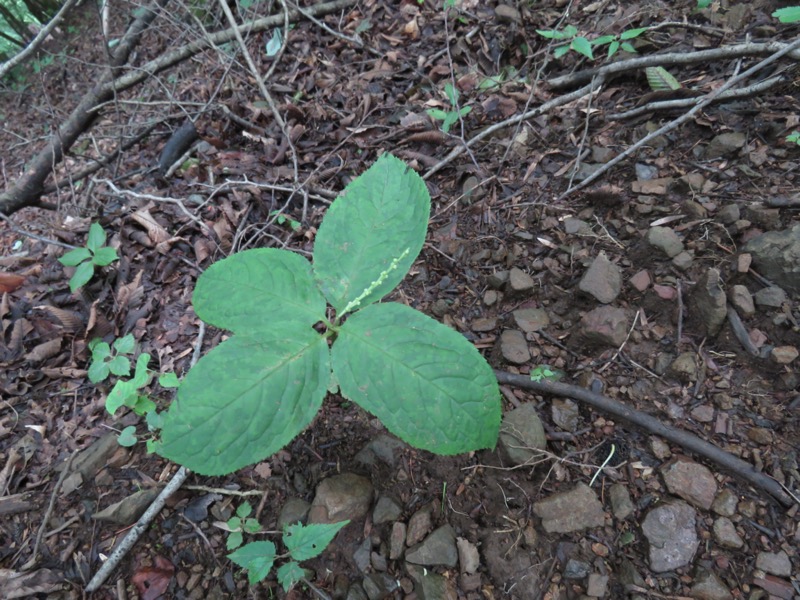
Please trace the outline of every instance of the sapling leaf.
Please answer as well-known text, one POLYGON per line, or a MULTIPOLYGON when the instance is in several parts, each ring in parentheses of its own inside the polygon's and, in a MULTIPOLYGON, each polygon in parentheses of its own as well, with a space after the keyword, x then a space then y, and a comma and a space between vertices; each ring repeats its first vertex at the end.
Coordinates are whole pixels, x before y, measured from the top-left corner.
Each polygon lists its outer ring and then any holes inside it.
POLYGON ((615 40, 609 46, 608 52, 607 56, 610 58, 611 57, 619 50, 620 46, 620 42, 619 42, 615 40))
POLYGON ((92 258, 92 262, 97 266, 106 266, 119 259, 116 250, 110 247, 102 247, 95 252, 92 258))
POLYGON ((591 41, 591 44, 594 46, 607 44, 615 40, 617 36, 611 35, 604 35, 606 36, 601 36, 591 41))
POLYGON ((260 523, 256 519, 248 518, 243 522, 242 526, 244 531, 251 534, 258 533, 261 529, 260 523))
POLYGON ((242 519, 248 517, 252 512, 252 507, 250 503, 245 501, 237 507, 236 511, 236 515, 242 519))
POLYGON ((800 21, 800 6, 790 6, 778 9, 772 13, 773 17, 778 19, 781 23, 794 23, 800 21))
POLYGON ((594 59, 590 42, 584 37, 576 37, 571 41, 570 47, 577 52, 585 56, 590 59, 594 59))
POLYGON ((642 28, 636 28, 624 31, 619 36, 621 40, 629 40, 637 37, 648 30, 648 27, 644 27, 642 28))
POLYGON ((211 265, 199 278, 193 296, 194 309, 198 316, 208 323, 229 331, 254 334, 263 329, 271 329, 275 322, 293 322, 310 327, 325 317, 325 299, 315 286, 309 261, 300 255, 286 250, 263 248, 238 253, 211 265))
POLYGON ((105 380, 109 376, 110 372, 108 364, 102 360, 95 360, 93 359, 87 371, 87 375, 91 383, 99 383, 105 380))
POLYGON ((276 549, 274 544, 269 541, 250 542, 228 555, 228 558, 241 567, 248 571, 248 582, 253 585, 266 578, 273 566, 276 554, 276 549))
POLYGON ((634 46, 628 42, 623 42, 621 45, 622 50, 624 50, 624 51, 632 54, 636 54, 637 52, 634 46))
POLYGON ((449 113, 446 112, 440 109, 428 109, 427 112, 431 117, 437 120, 442 120, 446 119, 449 113))
POLYGON ((79 247, 68 252, 57 260, 64 266, 76 266, 85 261, 91 260, 92 254, 86 247, 79 247))
POLYGON ((442 124, 442 131, 445 133, 449 133, 450 128, 458 121, 459 116, 457 112, 452 112, 447 114, 442 124))
POLYGON ((133 334, 128 334, 114 341, 113 346, 114 350, 118 353, 123 354, 128 354, 132 353, 135 349, 135 345, 136 343, 133 334))
POLYGON ((130 373, 130 360, 124 356, 117 356, 106 363, 110 372, 117 376, 128 376, 130 373))
POLYGON ((344 323, 332 348, 332 363, 342 394, 379 418, 388 429, 413 446, 441 454, 455 454, 494 446, 498 435, 501 413, 499 388, 491 368, 474 346, 459 333, 407 306, 394 303, 386 303, 367 307, 354 314, 344 323))
POLYGON ((160 375, 158 381, 160 386, 164 388, 175 388, 179 387, 180 381, 175 373, 170 372, 160 375))
MULTIPOLYGON (((145 421, 150 431, 156 431, 161 429, 163 421, 162 413, 159 413, 154 410, 147 413, 145 417, 145 421)), ((148 441, 148 452, 153 452, 156 450, 150 447, 150 441, 148 441)))
POLYGON ((341 522, 326 524, 315 524, 303 525, 298 523, 285 527, 283 541, 293 559, 299 561, 307 560, 315 557, 322 553, 340 530, 351 521, 346 520, 341 522))
POLYGON ((272 322, 272 329, 259 332, 257 340, 240 333, 223 342, 197 363, 182 380, 176 399, 165 414, 160 442, 157 446, 158 453, 202 475, 222 475, 262 460, 278 451, 303 430, 313 419, 321 405, 330 377, 329 349, 325 338, 309 327, 301 327, 295 322, 272 322))
POLYGON ((119 445, 125 447, 130 447, 136 444, 137 441, 136 430, 135 426, 128 426, 121 431, 117 438, 119 445))
POLYGON ((147 369, 147 366, 151 357, 148 353, 143 353, 138 356, 136 363, 134 375, 132 381, 136 388, 138 389, 147 385, 150 380, 150 374, 147 369))
POLYGON ((313 270, 320 287, 330 303, 339 313, 353 300, 361 295, 385 271, 395 258, 408 251, 393 271, 358 304, 361 308, 380 299, 388 293, 403 279, 421 250, 425 239, 430 211, 430 196, 423 180, 400 160, 389 154, 384 154, 364 173, 352 181, 329 208, 319 228, 315 241, 313 270))
POLYGON ((559 46, 554 49, 554 56, 555 58, 559 58, 563 56, 568 53, 570 49, 570 45, 561 45, 563 46, 559 46))
POLYGON ((301 566, 296 561, 289 561, 278 568, 276 574, 278 581, 282 586, 285 592, 288 592, 295 584, 299 582, 305 577, 305 573, 301 566))
MULTIPOLYGON (((232 531, 228 536, 226 540, 226 550, 233 550, 241 546, 244 540, 243 533, 240 531, 232 531)), ((241 524, 236 524, 237 529, 241 524)))
POLYGON ((88 283, 94 275, 94 266, 92 262, 88 261, 78 265, 73 275, 70 279, 69 284, 71 292, 74 292, 88 283))
POLYGON ((452 106, 456 107, 458 102, 459 96, 459 91, 450 83, 445 84, 445 93, 452 106))
POLYGON ((95 222, 90 225, 86 243, 86 247, 95 255, 99 249, 104 246, 106 239, 106 234, 102 227, 99 223, 95 222))
POLYGON ((144 395, 137 395, 135 402, 131 408, 133 409, 134 413, 140 416, 143 416, 156 409, 156 404, 148 396, 144 395))
POLYGON ((108 395, 105 403, 106 409, 112 416, 120 408, 134 402, 137 395, 137 387, 132 380, 118 380, 115 384, 111 391, 108 395))

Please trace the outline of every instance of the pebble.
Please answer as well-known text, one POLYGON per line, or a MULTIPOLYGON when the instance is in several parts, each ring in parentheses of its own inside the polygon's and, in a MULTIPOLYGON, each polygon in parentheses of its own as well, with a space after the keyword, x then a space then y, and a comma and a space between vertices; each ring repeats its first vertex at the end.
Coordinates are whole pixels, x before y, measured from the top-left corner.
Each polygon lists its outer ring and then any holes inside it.
POLYGON ((589 268, 581 279, 578 286, 580 290, 592 296, 600 302, 606 304, 613 302, 618 296, 621 290, 622 284, 622 275, 620 267, 609 260, 605 252, 601 251, 593 261, 589 268))
POLYGON ((727 548, 738 549, 744 547, 744 542, 737 532, 734 524, 728 517, 719 517, 714 521, 713 528, 713 533, 715 538, 720 545, 727 548))
POLYGON ((376 503, 373 511, 373 515, 372 519, 374 524, 379 524, 391 522, 396 520, 402 515, 402 508, 395 500, 387 496, 381 496, 376 503))
POLYGON ((513 311, 512 316, 518 328, 525 332, 533 332, 538 331, 550 325, 550 320, 549 316, 545 310, 534 308, 525 308, 513 311))
POLYGON ((551 404, 551 416, 555 425, 565 431, 574 432, 578 429, 579 421, 579 407, 577 403, 570 399, 566 399, 554 398, 551 404))
POLYGON ((464 538, 458 537, 456 541, 457 550, 460 569, 462 573, 471 574, 475 574, 480 565, 480 556, 477 546, 464 538))
POLYGON ((738 501, 736 494, 729 489, 725 488, 717 496, 711 506, 712 511, 721 516, 730 517, 735 514, 738 501))
POLYGON ((645 235, 645 241, 651 246, 667 255, 670 259, 674 257, 684 250, 683 243, 678 235, 672 229, 664 227, 651 227, 645 235))
POLYGON ((760 569, 775 576, 782 576, 789 577, 792 573, 792 567, 789 557, 785 551, 781 551, 776 553, 766 552, 759 552, 756 557, 756 568, 760 569))
POLYGON ((742 316, 747 317, 752 316, 755 312, 755 306, 753 296, 745 285, 733 285, 728 294, 729 300, 732 305, 742 316))
POLYGON ((589 597, 602 598, 606 597, 609 579, 609 576, 596 573, 591 573, 588 578, 586 592, 589 597))
POLYGON ((714 336, 719 332, 727 316, 727 298, 721 283, 720 270, 713 268, 709 268, 698 278, 697 282, 689 296, 689 307, 692 320, 701 335, 714 336))
POLYGON ((776 363, 782 365, 787 365, 793 362, 800 354, 797 348, 793 346, 780 346, 772 348, 770 352, 771 359, 776 363))
POLYGON ((543 426, 536 407, 531 403, 526 403, 508 412, 503 416, 498 441, 498 449, 504 460, 514 466, 532 463, 541 458, 541 453, 536 451, 546 449, 546 438, 543 426))
POLYGON ((430 508, 426 507, 415 512, 409 520, 406 537, 406 546, 412 546, 422 541, 432 528, 432 521, 430 508))
POLYGON ((691 590, 691 597, 700 600, 731 600, 733 597, 730 591, 723 581, 715 574, 704 569, 696 574, 691 590))
POLYGON ((318 486, 308 516, 309 523, 334 523, 346 520, 357 520, 365 516, 369 510, 373 494, 373 487, 369 479, 352 473, 342 473, 323 480, 318 486))
POLYGON ((390 539, 390 551, 389 556, 390 560, 397 560, 402 557, 405 546, 405 542, 407 535, 407 527, 405 523, 397 521, 393 524, 390 539))
POLYGON ((621 308, 606 306, 601 306, 590 311, 583 316, 580 323, 582 336, 587 342, 607 346, 618 347, 625 341, 631 322, 630 312, 621 308))
POLYGON ((771 287, 763 288, 755 293, 755 303, 759 306, 770 308, 779 308, 788 300, 786 292, 782 288, 775 286, 769 286, 771 287))
POLYGON ((627 486, 620 483, 612 485, 609 490, 609 497, 612 507, 612 511, 616 519, 620 520, 624 520, 634 513, 635 508, 631 500, 627 486))
POLYGON ((717 492, 717 482, 709 469, 702 465, 686 459, 676 459, 676 460, 662 468, 662 474, 669 491, 697 507, 707 510, 711 507, 717 492))
POLYGON ((605 512, 595 492, 584 483, 579 483, 571 490, 556 494, 546 499, 533 504, 533 511, 542 521, 542 527, 549 533, 567 533, 597 527, 605 526, 605 512))
POLYGON ((643 292, 651 285, 652 281, 648 271, 643 270, 638 272, 633 276, 629 280, 630 284, 639 292, 643 292))
POLYGON ((408 549, 405 556, 407 562, 423 566, 434 566, 439 565, 454 568, 458 563, 458 555, 454 531, 451 525, 447 524, 435 530, 420 543, 408 549))
POLYGON ((520 330, 504 330, 500 337, 499 344, 500 352, 504 360, 512 364, 524 364, 530 360, 531 356, 527 341, 524 335, 520 330))
POLYGON ((517 293, 521 293, 529 291, 533 289, 535 284, 531 276, 520 269, 515 267, 510 270, 508 278, 507 289, 512 292, 517 293))
POLYGON ((649 562, 651 570, 657 573, 671 571, 684 566, 690 563, 700 543, 696 530, 696 511, 682 500, 664 503, 649 511, 642 524, 642 531, 649 543, 649 562))

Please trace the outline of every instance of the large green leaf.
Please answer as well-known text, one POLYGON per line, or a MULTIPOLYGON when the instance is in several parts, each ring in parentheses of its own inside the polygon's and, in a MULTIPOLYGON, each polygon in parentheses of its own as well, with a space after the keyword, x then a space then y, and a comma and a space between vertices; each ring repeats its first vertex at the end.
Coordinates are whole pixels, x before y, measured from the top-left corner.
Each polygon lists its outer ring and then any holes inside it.
POLYGON ((226 474, 270 456, 287 444, 311 422, 322 403, 330 377, 330 357, 326 339, 310 328, 301 327, 294 323, 273 323, 273 329, 259 333, 258 340, 245 335, 236 335, 222 343, 200 360, 181 382, 177 398, 166 412, 157 453, 201 474, 210 475, 226 474))
POLYGON ((265 578, 269 573, 274 563, 276 556, 276 547, 271 541, 259 541, 251 543, 245 545, 228 555, 228 558, 248 571, 248 580, 251 585, 254 585, 265 578))
POLYGON ((350 183, 339 198, 329 208, 317 233, 314 251, 314 272, 322 290, 331 305, 340 313, 374 284, 373 289, 361 299, 358 305, 362 307, 378 300, 388 293, 402 280, 420 251, 424 242, 430 213, 430 197, 423 180, 400 160, 385 153, 366 171, 350 183), (375 286, 383 273, 386 277, 375 286))
POLYGON ((199 277, 193 297, 193 304, 196 312, 201 319, 220 328, 243 333, 251 333, 272 329, 277 322, 291 321, 310 326, 324 318, 326 305, 324 298, 314 282, 309 261, 297 254, 284 250, 263 248, 240 252, 213 264, 199 277))
POLYGON ((501 415, 500 393, 492 370, 474 346, 457 332, 406 306, 394 302, 369 306, 351 316, 342 327, 332 349, 333 371, 338 380, 342 394, 378 417, 386 427, 411 445, 441 454, 456 454, 477 449, 494 447, 498 434, 501 415))

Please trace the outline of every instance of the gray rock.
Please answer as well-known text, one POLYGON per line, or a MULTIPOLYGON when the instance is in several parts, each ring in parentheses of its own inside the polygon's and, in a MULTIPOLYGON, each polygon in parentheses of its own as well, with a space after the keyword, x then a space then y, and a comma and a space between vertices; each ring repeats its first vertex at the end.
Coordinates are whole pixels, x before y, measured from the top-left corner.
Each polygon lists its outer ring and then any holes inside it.
POLYGON ((606 598, 607 590, 609 580, 609 576, 596 573, 591 573, 588 578, 586 592, 588 596, 599 598, 606 598))
POLYGON ((579 409, 578 405, 575 401, 568 399, 564 399, 554 398, 551 404, 551 415, 554 423, 564 431, 573 432, 577 430, 579 422, 579 409))
POLYGON ((501 335, 499 342, 500 353, 504 360, 512 364, 524 364, 530 360, 531 356, 527 341, 523 333, 517 330, 505 330, 501 335))
POLYGON ((448 524, 435 530, 422 542, 408 549, 405 558, 407 562, 423 566, 433 566, 440 565, 452 568, 457 565, 458 557, 454 529, 448 524))
POLYGON ((753 263, 761 275, 771 280, 778 285, 793 293, 800 293, 800 223, 781 231, 773 231, 765 233, 751 240, 745 245, 744 250, 752 255, 753 263))
POLYGON ((630 497, 627 487, 624 484, 618 483, 612 485, 609 490, 609 497, 612 507, 613 516, 619 520, 624 520, 634 513, 635 509, 630 497))
POLYGON ((405 546, 405 542, 407 533, 407 528, 405 523, 398 521, 393 524, 390 539, 390 551, 389 556, 390 560, 396 560, 402 557, 405 546))
POLYGON ((672 258, 676 256, 685 249, 680 238, 672 229, 664 227, 651 227, 645 235, 645 241, 651 246, 664 253, 667 257, 672 258))
POLYGON ((361 585, 357 583, 350 586, 347 593, 346 600, 369 600, 361 585))
POLYGON ((689 297, 690 316, 702 335, 714 336, 719 332, 727 316, 727 298, 722 288, 719 269, 710 268, 699 278, 689 297))
POLYGON ((473 331, 478 332, 486 332, 491 331, 495 329, 497 325, 497 318, 493 317, 480 317, 473 320, 470 326, 473 331))
POLYGON ((281 510, 277 521, 278 529, 283 530, 284 526, 297 523, 305 523, 311 505, 306 501, 299 498, 292 497, 287 500, 281 510))
POLYGON ((704 569, 699 571, 695 576, 694 583, 691 588, 691 597, 700 600, 732 600, 733 597, 730 591, 721 579, 715 574, 704 569))
POLYGON ((359 462, 370 467, 375 466, 377 460, 391 467, 395 467, 400 456, 404 450, 408 448, 406 444, 400 440, 388 434, 380 434, 366 445, 354 458, 359 462))
POLYGON ((649 543, 649 562, 651 570, 657 573, 675 570, 690 563, 700 543, 696 531, 696 511, 683 501, 675 501, 662 504, 648 512, 642 524, 642 531, 649 543))
POLYGON ((534 285, 533 278, 521 269, 514 267, 508 274, 508 283, 505 287, 511 292, 518 293, 528 292, 532 290, 534 285))
POLYGON ((692 266, 693 262, 693 255, 689 252, 683 251, 672 258, 672 264, 677 268, 684 271, 688 269, 692 266))
POLYGON ((635 163, 635 171, 637 180, 643 181, 655 179, 658 175, 658 167, 652 165, 648 165, 641 163, 635 163))
POLYGON ((363 588, 369 600, 382 600, 388 596, 399 587, 397 581, 385 573, 371 573, 366 576, 362 582, 363 588))
POLYGON ((521 23, 521 16, 518 10, 509 5, 503 4, 498 4, 495 8, 495 14, 499 22, 514 23, 521 23))
POLYGON ((368 572, 371 562, 371 539, 368 537, 363 540, 353 554, 353 560, 361 573, 365 573, 368 572))
POLYGON ((432 520, 429 506, 415 512, 409 520, 406 537, 406 546, 412 546, 422 541, 432 528, 432 520))
POLYGON ((457 595, 454 582, 440 575, 424 569, 407 564, 407 570, 415 584, 415 589, 416 595, 419 600, 457 600, 457 595))
POLYGON ((737 532, 734 524, 728 517, 719 517, 714 521, 713 528, 713 533, 715 538, 720 545, 727 548, 738 549, 744 547, 744 542, 737 532))
POLYGON ((769 308, 780 308, 788 299, 786 292, 782 288, 775 286, 769 286, 771 287, 763 288, 755 293, 755 302, 757 305, 769 308))
POLYGON ((721 490, 713 502, 711 507, 712 511, 721 516, 730 517, 735 514, 738 501, 737 495, 729 489, 726 488, 721 490))
POLYGON ((309 523, 334 523, 346 520, 357 520, 365 516, 369 510, 373 494, 373 487, 369 479, 350 473, 342 473, 323 480, 317 487, 316 494, 313 500, 308 519, 309 523))
POLYGON ((800 352, 795 346, 779 346, 771 349, 769 355, 773 362, 782 365, 787 365, 791 363, 800 356, 800 352))
POLYGON ((539 331, 550 324, 550 318, 545 310, 534 308, 526 308, 513 311, 512 315, 517 326, 524 332, 530 332, 539 331))
POLYGON ((677 356, 675 360, 671 364, 668 370, 668 374, 685 383, 696 382, 698 375, 698 366, 696 360, 696 353, 692 352, 684 352, 677 356))
POLYGON ((375 571, 384 572, 388 570, 388 565, 386 557, 378 552, 373 551, 370 556, 370 560, 372 567, 375 571))
POLYGON ((472 574, 476 572, 480 564, 480 557, 478 549, 476 545, 464 538, 458 537, 456 541, 460 569, 461 573, 472 574))
POLYGON ((539 459, 542 454, 536 450, 543 450, 546 446, 546 438, 543 426, 535 406, 531 403, 527 403, 506 413, 502 420, 498 442, 498 449, 505 461, 514 466, 531 463, 539 459))
POLYGON ((703 153, 703 157, 707 160, 733 155, 743 148, 746 142, 746 136, 740 132, 727 132, 716 136, 711 140, 703 153))
POLYGON ((730 290, 728 296, 731 304, 741 315, 746 317, 751 316, 755 313, 755 306, 753 297, 746 286, 742 285, 734 285, 730 290))
POLYGON ((571 558, 569 558, 565 566, 563 575, 565 579, 582 579, 588 576, 591 570, 591 565, 587 562, 571 558))
POLYGON ((728 204, 717 211, 716 217, 720 222, 726 225, 730 225, 738 221, 741 217, 739 206, 735 204, 728 204))
POLYGON ((711 507, 717 492, 717 482, 709 469, 702 465, 686 459, 678 459, 661 468, 666 485, 670 492, 682 498, 693 505, 706 510, 711 507))
POLYGON ((584 220, 573 217, 569 217, 564 220, 563 224, 565 232, 570 235, 581 234, 586 235, 591 233, 591 226, 584 220))
POLYGON ((781 577, 789 577, 792 573, 792 566, 789 557, 785 551, 780 551, 776 553, 766 552, 759 552, 756 557, 756 568, 760 569, 768 573, 781 577))
POLYGON ((601 306, 590 311, 581 318, 581 335, 588 343, 614 347, 618 347, 624 342, 631 324, 631 317, 629 311, 621 308, 606 306, 601 306))
POLYGON ((583 483, 578 483, 572 490, 554 495, 544 500, 533 504, 533 512, 542 519, 542 525, 547 533, 567 533, 597 527, 602 527, 605 523, 605 515, 602 505, 593 490, 583 483))
POLYGON ((622 274, 620 268, 609 260, 605 252, 601 251, 593 261, 589 268, 579 282, 579 289, 585 293, 589 294, 595 298, 601 303, 608 304, 614 301, 618 296, 621 290, 622 282, 622 274))
POLYGON ((620 564, 618 574, 620 583, 624 586, 630 585, 645 588, 647 584, 634 565, 633 562, 626 558, 623 558, 620 564))
POLYGON ((380 524, 394 521, 398 519, 402 513, 402 507, 393 499, 387 496, 381 496, 376 503, 373 513, 373 524, 380 524))
POLYGON ((510 276, 509 271, 499 271, 488 276, 487 279, 487 283, 491 288, 495 289, 499 289, 505 285, 508 281, 510 276))

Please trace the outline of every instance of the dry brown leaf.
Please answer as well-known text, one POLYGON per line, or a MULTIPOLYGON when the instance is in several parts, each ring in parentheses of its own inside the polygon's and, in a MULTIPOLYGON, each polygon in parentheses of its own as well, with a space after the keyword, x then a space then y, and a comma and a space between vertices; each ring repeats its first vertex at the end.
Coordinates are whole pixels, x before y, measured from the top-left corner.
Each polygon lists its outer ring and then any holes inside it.
POLYGON ((30 362, 35 363, 41 362, 47 359, 57 355, 60 351, 63 338, 60 336, 53 339, 35 346, 32 350, 25 355, 25 359, 30 362))
POLYGON ((168 240, 170 237, 169 233, 157 222, 147 209, 140 209, 133 214, 132 218, 146 230, 151 241, 156 244, 168 240))
POLYGON ((0 271, 0 293, 12 292, 19 288, 25 281, 24 277, 18 275, 0 271))

